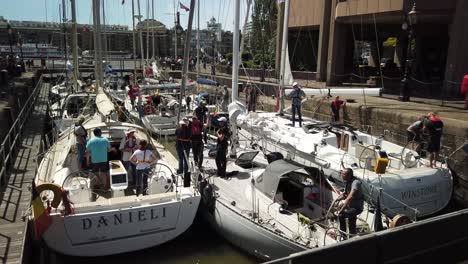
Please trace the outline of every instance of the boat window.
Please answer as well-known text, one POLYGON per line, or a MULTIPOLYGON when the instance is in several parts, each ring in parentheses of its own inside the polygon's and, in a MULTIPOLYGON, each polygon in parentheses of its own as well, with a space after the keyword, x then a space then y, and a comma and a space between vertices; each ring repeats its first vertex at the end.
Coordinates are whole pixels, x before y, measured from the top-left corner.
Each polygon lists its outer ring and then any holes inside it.
MULTIPOLYGON (((304 188, 301 184, 297 183, 290 178, 282 178, 279 183, 275 197, 276 198, 280 198, 287 202, 287 209, 290 210, 298 209, 303 207, 304 188)), ((275 202, 281 203, 281 201, 277 200, 275 202)))

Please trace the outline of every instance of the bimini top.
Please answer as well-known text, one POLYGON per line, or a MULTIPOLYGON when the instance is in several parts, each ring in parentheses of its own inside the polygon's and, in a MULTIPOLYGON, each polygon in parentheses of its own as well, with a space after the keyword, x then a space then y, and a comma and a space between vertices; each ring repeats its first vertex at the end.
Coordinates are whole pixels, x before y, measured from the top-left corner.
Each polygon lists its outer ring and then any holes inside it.
POLYGON ((304 168, 304 166, 300 166, 288 161, 281 159, 282 160, 277 160, 269 164, 261 175, 257 176, 255 180, 256 188, 263 192, 264 194, 273 199, 277 190, 279 182, 282 176, 291 172, 304 168))

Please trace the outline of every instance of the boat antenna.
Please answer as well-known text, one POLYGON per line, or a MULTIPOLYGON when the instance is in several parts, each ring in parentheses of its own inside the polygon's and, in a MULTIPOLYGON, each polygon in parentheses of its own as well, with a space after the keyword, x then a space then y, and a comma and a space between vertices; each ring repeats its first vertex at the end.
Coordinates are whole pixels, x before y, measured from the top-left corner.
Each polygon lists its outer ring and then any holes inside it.
POLYGON ((78 55, 77 48, 78 44, 77 39, 77 27, 76 10, 75 1, 77 0, 71 0, 72 21, 72 38, 73 58, 73 68, 74 82, 73 87, 74 87, 72 92, 77 92, 78 90, 78 82, 79 70, 78 55))

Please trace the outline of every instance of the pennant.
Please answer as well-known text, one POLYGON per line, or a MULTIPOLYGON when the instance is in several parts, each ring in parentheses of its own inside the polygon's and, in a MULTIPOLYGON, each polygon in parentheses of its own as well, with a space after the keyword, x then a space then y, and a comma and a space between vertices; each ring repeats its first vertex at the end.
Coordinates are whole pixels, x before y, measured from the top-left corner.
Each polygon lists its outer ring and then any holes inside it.
POLYGON ((49 213, 45 210, 43 202, 36 188, 35 182, 33 180, 32 187, 32 201, 31 203, 33 215, 35 231, 35 235, 36 239, 40 239, 43 234, 48 228, 52 223, 52 219, 50 218, 49 213))
POLYGON ((191 10, 186 6, 180 2, 180 8, 183 9, 188 12, 191 10))
POLYGON ((125 4, 125 0, 122 0, 121 4, 124 5, 125 4))

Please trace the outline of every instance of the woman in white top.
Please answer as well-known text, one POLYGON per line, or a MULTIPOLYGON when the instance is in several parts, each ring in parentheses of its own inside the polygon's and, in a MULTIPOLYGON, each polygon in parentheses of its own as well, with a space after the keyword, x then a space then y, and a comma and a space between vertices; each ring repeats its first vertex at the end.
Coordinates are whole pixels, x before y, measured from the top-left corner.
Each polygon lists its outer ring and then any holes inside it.
POLYGON ((152 150, 147 149, 147 144, 146 140, 141 140, 139 144, 140 147, 139 150, 135 151, 130 158, 130 161, 136 165, 136 195, 142 194, 144 195, 146 194, 146 190, 148 186, 148 177, 150 165, 156 161, 156 157, 152 151, 152 150))

